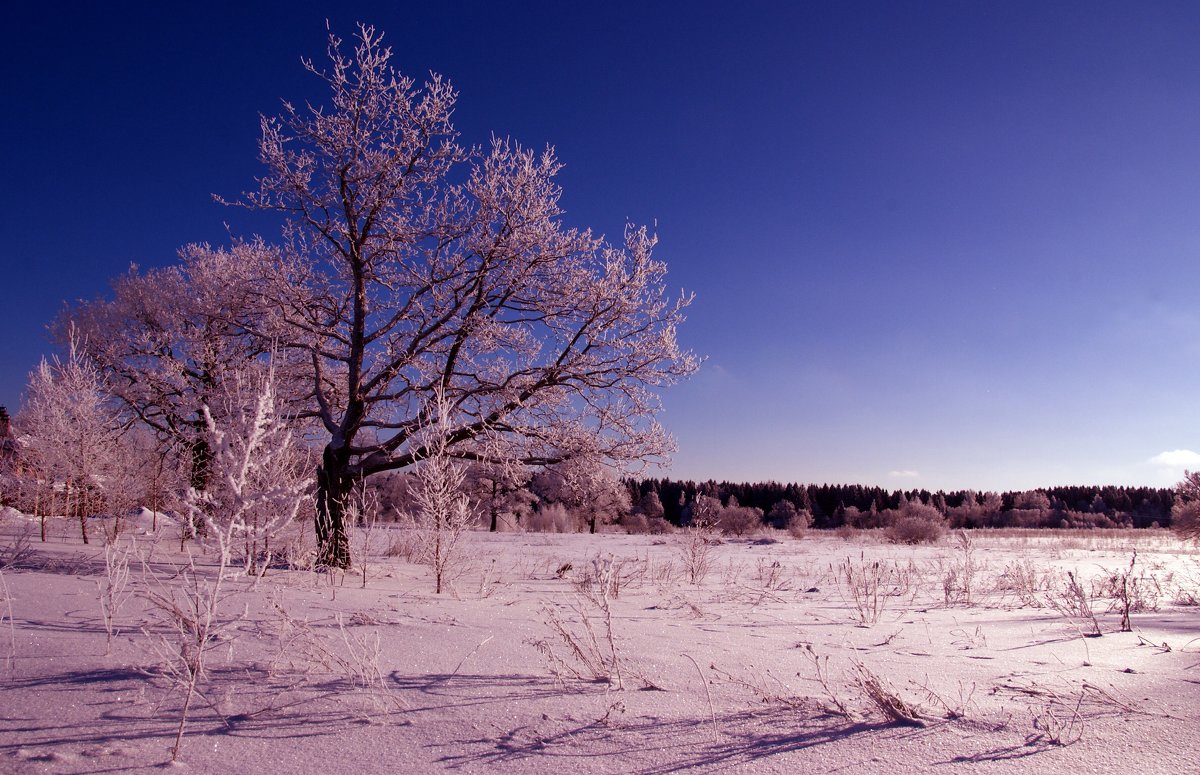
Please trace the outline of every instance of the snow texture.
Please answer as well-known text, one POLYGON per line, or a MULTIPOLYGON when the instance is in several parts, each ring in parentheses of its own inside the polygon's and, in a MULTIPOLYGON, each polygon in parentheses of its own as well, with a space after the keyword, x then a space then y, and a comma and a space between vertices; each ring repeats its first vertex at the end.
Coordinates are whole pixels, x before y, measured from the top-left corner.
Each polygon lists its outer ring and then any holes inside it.
MULTIPOLYGON (((1194 549, 1163 532, 991 533, 919 548, 878 543, 875 535, 754 538, 710 543, 711 569, 698 585, 690 584, 681 562, 688 536, 467 534, 468 562, 450 594, 435 595, 429 568, 400 558, 409 531, 380 527, 354 536, 369 577, 272 568, 258 581, 235 575, 200 700, 193 705, 178 766, 196 772, 667 772, 1194 772, 1200 757, 1198 695, 1200 566, 1194 549), (1082 581, 1103 636, 1083 637, 1091 624, 1063 598, 1067 571, 1082 581), (1136 597, 1130 632, 1120 632, 1111 580, 1128 570, 1134 549, 1137 557, 1124 587, 1136 597), (608 679, 588 674, 589 659, 608 679)), ((57 520, 45 545, 28 519, 5 511, 0 527, 0 772, 17 773, 138 772, 167 762, 182 700, 157 667, 153 644, 165 632, 142 593, 135 593, 116 614, 111 654, 96 592, 105 578, 104 547, 82 545, 68 520, 57 520), (30 552, 14 552, 27 534, 30 552)), ((171 584, 173 570, 186 564, 174 527, 145 513, 117 546, 131 553, 132 585, 171 584)), ((193 543, 196 568, 212 574, 216 560, 193 543)))

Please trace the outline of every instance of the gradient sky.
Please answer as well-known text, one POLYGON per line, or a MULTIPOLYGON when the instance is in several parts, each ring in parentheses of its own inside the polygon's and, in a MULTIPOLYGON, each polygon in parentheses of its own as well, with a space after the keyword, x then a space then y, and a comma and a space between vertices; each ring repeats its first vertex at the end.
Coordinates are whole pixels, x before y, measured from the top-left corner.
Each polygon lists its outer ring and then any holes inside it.
POLYGON ((666 393, 663 421, 678 438, 673 477, 879 484, 888 488, 1017 489, 1063 484, 1170 484, 1199 463, 1200 322, 1200 5, 1193 3, 739 3, 254 3, 22 3, 6 10, 0 138, 5 174, 0 193, 0 402, 16 409, 27 373, 49 347, 44 328, 67 300, 98 295, 130 264, 163 265, 187 242, 226 243, 227 233, 277 235, 276 221, 214 204, 211 193, 232 197, 254 184, 258 113, 276 114, 280 100, 324 97, 298 58, 323 56, 326 18, 346 38, 360 19, 385 31, 406 74, 444 73, 462 91, 455 120, 467 143, 507 134, 529 146, 555 145, 566 166, 561 178, 568 221, 619 237, 625 221, 656 223, 671 283, 698 294, 680 338, 709 359, 697 378, 666 393))

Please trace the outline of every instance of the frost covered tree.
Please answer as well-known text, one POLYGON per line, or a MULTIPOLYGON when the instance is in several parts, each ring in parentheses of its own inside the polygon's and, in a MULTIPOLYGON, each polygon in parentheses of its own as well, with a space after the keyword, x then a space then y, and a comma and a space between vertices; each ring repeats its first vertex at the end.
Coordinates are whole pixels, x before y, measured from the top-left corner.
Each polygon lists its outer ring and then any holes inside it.
POLYGON ((665 515, 665 510, 657 491, 653 490, 649 490, 639 499, 636 507, 638 512, 648 520, 664 519, 665 515))
POLYGON ((308 365, 305 392, 327 439, 317 473, 317 534, 320 563, 343 568, 351 563, 344 514, 353 484, 375 473, 405 468, 430 455, 421 411, 435 391, 443 391, 457 421, 443 436, 448 456, 471 461, 516 461, 537 467, 584 454, 621 462, 659 457, 670 451, 671 441, 654 419, 658 389, 694 372, 699 360, 678 346, 675 331, 690 298, 669 299, 665 287, 665 265, 651 256, 657 239, 645 229, 628 227, 621 245, 563 224, 556 176, 561 166, 551 148, 537 154, 507 140, 494 140, 487 149, 461 147, 450 117, 458 94, 437 74, 422 86, 390 68, 391 53, 373 27, 361 26, 351 52, 331 35, 326 66, 304 63, 330 89, 330 105, 284 105, 280 116, 263 119, 259 155, 266 168, 258 184, 236 204, 283 214, 285 241, 263 299, 273 312, 279 346, 308 365))
POLYGON ((180 250, 180 264, 141 272, 136 266, 112 282, 112 298, 82 301, 67 309, 53 327, 59 339, 65 341, 73 330, 89 360, 102 372, 111 391, 141 423, 155 432, 165 447, 186 462, 191 487, 203 490, 208 480, 211 455, 203 406, 213 409, 224 404, 221 395, 227 376, 243 368, 247 362, 259 357, 270 344, 266 336, 250 337, 246 333, 247 319, 254 317, 256 330, 270 333, 261 319, 264 313, 256 286, 269 250, 260 243, 240 243, 224 250, 196 244, 180 250))
POLYGON ((798 513, 796 506, 791 500, 783 499, 773 505, 767 515, 767 516, 773 527, 780 529, 786 529, 798 513))
POLYGON ((1171 511, 1172 527, 1176 532, 1185 537, 1200 540, 1200 471, 1185 471, 1184 478, 1177 484, 1174 504, 1171 511))
POLYGON ((0 469, 9 467, 15 460, 17 455, 17 443, 11 429, 11 419, 5 406, 0 406, 0 469))
POLYGON ((27 436, 26 455, 37 477, 49 483, 50 511, 54 509, 55 494, 61 493, 63 514, 79 516, 82 541, 89 544, 87 517, 105 506, 106 500, 121 493, 128 483, 120 476, 122 459, 116 451, 127 425, 103 375, 84 355, 77 339, 71 337, 66 359, 43 360, 29 376, 26 401, 19 417, 19 425, 27 436))
POLYGON ((11 419, 5 406, 0 406, 0 507, 12 505, 18 501, 18 493, 24 489, 21 480, 17 477, 18 465, 18 445, 11 426, 11 419))
POLYGON ((1013 508, 1018 509, 1027 510, 1048 511, 1052 508, 1049 496, 1045 492, 1038 490, 1032 490, 1014 494, 1013 504, 1013 508))
POLYGON ((522 519, 531 514, 539 498, 527 489, 531 476, 530 469, 510 461, 496 462, 478 462, 471 465, 466 472, 466 489, 485 517, 490 532, 498 532, 502 523, 511 529, 519 525, 522 519))
POLYGON ((422 445, 427 454, 417 465, 413 474, 414 484, 412 492, 416 508, 411 517, 418 530, 421 560, 433 568, 436 594, 441 594, 463 558, 462 539, 477 519, 465 490, 465 465, 449 455, 448 430, 455 425, 452 415, 455 408, 440 389, 433 398, 433 403, 423 411, 426 422, 424 429, 425 439, 422 445))
POLYGON ((546 468, 535 476, 531 484, 531 489, 543 502, 561 504, 574 516, 588 526, 589 533, 595 533, 598 526, 614 523, 631 510, 630 497, 628 491, 608 467, 599 459, 593 456, 573 457, 546 468))
POLYGON ((700 493, 683 508, 682 521, 685 526, 702 529, 708 529, 713 527, 717 524, 723 508, 719 499, 715 497, 700 493))

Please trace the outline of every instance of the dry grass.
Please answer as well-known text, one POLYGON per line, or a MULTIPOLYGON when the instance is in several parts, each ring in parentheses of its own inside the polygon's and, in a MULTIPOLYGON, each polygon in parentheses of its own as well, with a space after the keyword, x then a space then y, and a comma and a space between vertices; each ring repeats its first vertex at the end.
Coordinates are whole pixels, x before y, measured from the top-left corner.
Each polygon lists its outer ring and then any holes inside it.
POLYGON ((863 555, 857 563, 848 558, 836 568, 834 577, 843 600, 849 606, 852 616, 863 626, 870 626, 876 624, 882 615, 887 603, 887 585, 892 575, 893 568, 887 563, 876 560, 868 562, 863 555))
POLYGON ((1073 621, 1081 622, 1088 628, 1080 632, 1086 637, 1100 637, 1102 632, 1090 595, 1085 591, 1078 577, 1074 572, 1068 571, 1066 575, 1066 581, 1052 587, 1043 598, 1047 606, 1073 621))
POLYGON ((920 709, 902 698, 896 691, 858 660, 852 660, 851 676, 854 683, 875 709, 891 722, 907 726, 922 727, 927 726, 921 717, 920 709))
POLYGON ((713 549, 717 542, 714 535, 714 529, 707 526, 695 526, 687 529, 684 539, 679 551, 684 572, 687 576, 689 583, 695 586, 699 586, 711 570, 713 562, 713 549))

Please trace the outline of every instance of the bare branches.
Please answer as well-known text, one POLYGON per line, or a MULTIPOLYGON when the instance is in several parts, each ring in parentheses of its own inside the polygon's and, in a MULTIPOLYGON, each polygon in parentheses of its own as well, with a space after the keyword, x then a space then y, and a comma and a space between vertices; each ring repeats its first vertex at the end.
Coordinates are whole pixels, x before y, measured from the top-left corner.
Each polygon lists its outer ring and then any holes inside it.
POLYGON ((21 414, 21 422, 29 436, 28 453, 40 477, 50 481, 55 489, 62 487, 65 514, 77 514, 83 543, 88 543, 87 516, 103 507, 106 493, 114 487, 115 464, 120 456, 115 454, 115 448, 129 425, 113 398, 106 378, 84 354, 81 341, 72 327, 69 336, 69 348, 66 360, 43 361, 30 376, 27 402, 21 414))
POLYGON ((105 565, 105 577, 97 582, 100 606, 106 633, 106 647, 111 651, 112 638, 119 633, 117 618, 135 590, 130 586, 129 559, 128 552, 119 547, 115 541, 105 543, 104 553, 105 565))
POLYGON ((361 25, 350 52, 331 34, 325 69, 310 61, 304 66, 328 85, 330 104, 301 108, 285 103, 282 116, 263 119, 259 155, 267 171, 239 205, 282 213, 288 246, 276 256, 275 278, 264 286, 264 304, 276 312, 282 346, 304 353, 317 412, 331 438, 320 473, 319 521, 325 563, 344 566, 349 562, 341 511, 356 478, 409 466, 429 456, 430 444, 420 413, 435 389, 445 392, 457 422, 438 430, 451 458, 485 460, 553 461, 590 453, 622 462, 660 458, 671 450, 671 441, 652 418, 659 405, 653 390, 692 374, 699 360, 678 347, 674 332, 691 297, 669 300, 665 288, 665 265, 651 257, 656 239, 644 228, 628 228, 621 247, 563 225, 556 176, 562 166, 551 148, 536 153, 506 139, 495 139, 488 150, 461 148, 450 119, 458 93, 437 74, 422 85, 394 71, 382 35, 361 25), (368 428, 392 430, 391 434, 364 435, 368 428))
POLYGON ((228 385, 221 414, 225 419, 220 425, 207 405, 202 410, 208 429, 208 439, 212 449, 215 486, 205 491, 191 490, 185 504, 194 522, 207 522, 222 554, 227 556, 240 549, 247 573, 256 574, 270 562, 270 538, 295 519, 307 497, 305 454, 297 448, 294 435, 278 410, 273 372, 263 374, 239 376, 228 385))
POLYGON ((452 408, 443 391, 437 391, 432 404, 426 408, 428 444, 428 456, 415 470, 416 485, 413 494, 417 509, 411 517, 418 531, 421 560, 433 568, 435 579, 435 593, 441 594, 445 585, 451 581, 462 559, 461 540, 477 519, 464 489, 465 471, 461 465, 448 456, 445 428, 452 423, 452 408))

